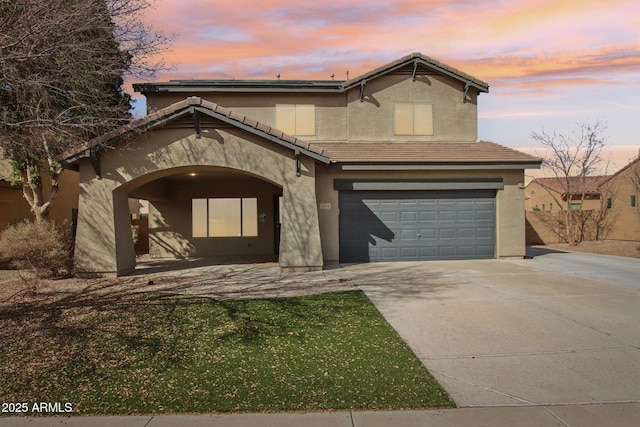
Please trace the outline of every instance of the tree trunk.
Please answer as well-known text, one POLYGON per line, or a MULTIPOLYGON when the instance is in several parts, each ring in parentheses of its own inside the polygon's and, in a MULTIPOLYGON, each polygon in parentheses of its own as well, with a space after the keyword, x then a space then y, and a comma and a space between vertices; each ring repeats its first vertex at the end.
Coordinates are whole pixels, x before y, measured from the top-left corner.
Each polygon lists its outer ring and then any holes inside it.
POLYGON ((59 190, 59 178, 62 172, 59 166, 55 163, 50 162, 49 166, 50 168, 49 172, 51 177, 51 184, 49 195, 46 202, 43 195, 43 183, 40 174, 32 172, 28 165, 26 169, 19 172, 22 184, 23 196, 29 205, 32 213, 36 222, 41 222, 47 219, 49 215, 51 206, 58 194, 59 190))

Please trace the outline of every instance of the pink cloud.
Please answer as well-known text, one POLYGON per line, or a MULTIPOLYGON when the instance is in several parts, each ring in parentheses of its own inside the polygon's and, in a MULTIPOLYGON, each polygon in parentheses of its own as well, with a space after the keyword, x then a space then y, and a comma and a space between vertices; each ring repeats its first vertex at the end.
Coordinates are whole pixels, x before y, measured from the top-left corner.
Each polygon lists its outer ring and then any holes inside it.
MULTIPOLYGON (((623 107, 640 95, 637 77, 640 73, 640 3, 636 0, 489 0, 482 2, 467 0, 330 0, 321 3, 284 0, 269 0, 240 4, 235 0, 161 0, 149 18, 151 24, 167 32, 180 34, 166 62, 176 65, 174 72, 160 74, 155 80, 187 78, 274 78, 279 73, 283 78, 328 79, 334 73, 336 79, 344 79, 346 69, 354 77, 412 52, 422 52, 488 82, 491 86, 491 101, 509 110, 509 102, 522 97, 562 108, 565 91, 597 91, 604 104, 613 105, 620 92, 606 92, 625 84, 637 95, 619 101, 623 107)), ((628 135, 637 135, 640 131, 637 127, 628 135)))

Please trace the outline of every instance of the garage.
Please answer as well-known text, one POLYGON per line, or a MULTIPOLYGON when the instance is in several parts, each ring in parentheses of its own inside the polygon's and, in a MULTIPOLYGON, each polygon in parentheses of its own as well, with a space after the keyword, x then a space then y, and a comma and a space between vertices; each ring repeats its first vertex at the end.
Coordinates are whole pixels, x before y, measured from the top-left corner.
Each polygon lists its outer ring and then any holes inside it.
POLYGON ((495 200, 496 191, 492 189, 476 190, 412 191, 339 191, 339 240, 340 262, 366 262, 495 258, 496 213, 495 200))

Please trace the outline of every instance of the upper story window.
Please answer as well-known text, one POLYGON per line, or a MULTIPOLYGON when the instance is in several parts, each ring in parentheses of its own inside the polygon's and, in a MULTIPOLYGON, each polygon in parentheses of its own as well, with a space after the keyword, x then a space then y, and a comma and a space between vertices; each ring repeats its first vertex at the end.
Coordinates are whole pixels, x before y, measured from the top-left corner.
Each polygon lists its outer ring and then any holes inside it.
POLYGON ((276 127, 284 132, 292 135, 305 136, 311 136, 316 134, 315 125, 315 106, 304 104, 276 104, 276 127))
POLYGON ((433 135, 433 109, 431 104, 395 103, 395 135, 433 135))

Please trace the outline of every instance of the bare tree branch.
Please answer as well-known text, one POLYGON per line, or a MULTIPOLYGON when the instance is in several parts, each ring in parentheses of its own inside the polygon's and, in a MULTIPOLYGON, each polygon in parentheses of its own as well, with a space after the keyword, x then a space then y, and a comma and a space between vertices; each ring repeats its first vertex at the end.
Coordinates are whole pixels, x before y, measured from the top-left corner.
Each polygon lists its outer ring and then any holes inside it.
POLYGON ((162 57, 172 38, 156 32, 143 23, 143 14, 151 5, 148 0, 2 0, 0 4, 0 152, 13 161, 15 172, 13 181, 22 184, 25 196, 38 220, 45 217, 57 193, 58 178, 61 172, 57 163, 63 153, 72 146, 130 122, 130 96, 123 91, 123 79, 125 75, 150 76, 165 67, 162 57), (44 173, 52 177, 52 186, 48 200, 43 200, 40 175, 44 173))
POLYGON ((540 133, 532 131, 531 138, 543 146, 548 154, 542 156, 543 160, 542 167, 553 175, 560 184, 559 197, 547 189, 557 203, 564 218, 565 238, 570 245, 576 245, 584 236, 584 225, 588 215, 572 211, 572 202, 579 200, 581 209, 587 196, 586 178, 593 175, 603 161, 602 152, 606 145, 603 135, 607 126, 599 120, 592 124, 586 123, 579 123, 577 132, 573 132, 569 135, 557 133, 549 134, 543 129, 540 133))

